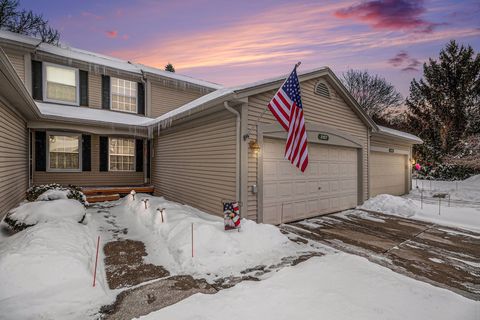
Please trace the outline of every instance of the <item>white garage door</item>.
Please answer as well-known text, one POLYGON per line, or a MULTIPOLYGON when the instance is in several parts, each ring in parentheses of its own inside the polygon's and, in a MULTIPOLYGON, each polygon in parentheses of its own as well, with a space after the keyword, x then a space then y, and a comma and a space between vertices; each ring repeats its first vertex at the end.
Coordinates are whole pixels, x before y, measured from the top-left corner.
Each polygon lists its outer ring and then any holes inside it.
POLYGON ((340 147, 309 143, 309 164, 307 170, 303 173, 283 158, 285 140, 275 139, 265 139, 264 143, 263 168, 263 223, 277 224, 297 220, 322 214, 330 213, 355 207, 357 203, 357 150, 353 148, 340 147))
POLYGON ((383 152, 371 152, 370 161, 371 174, 370 172, 371 185, 370 196, 373 197, 380 194, 402 195, 406 193, 407 155, 403 155, 383 152))

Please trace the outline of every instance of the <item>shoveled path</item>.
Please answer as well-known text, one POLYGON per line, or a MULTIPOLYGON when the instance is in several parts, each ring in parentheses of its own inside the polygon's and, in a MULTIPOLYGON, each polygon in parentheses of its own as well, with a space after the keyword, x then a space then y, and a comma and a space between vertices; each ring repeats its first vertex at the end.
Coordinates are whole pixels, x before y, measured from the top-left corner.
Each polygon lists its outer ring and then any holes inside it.
POLYGON ((129 239, 129 230, 119 225, 116 216, 109 211, 116 204, 112 203, 99 203, 90 207, 90 213, 101 216, 99 230, 105 234, 110 235, 109 240, 103 247, 105 271, 109 288, 118 290, 118 294, 114 303, 101 308, 99 316, 102 319, 126 320, 142 316, 176 303, 196 293, 214 294, 223 289, 229 288, 245 280, 258 281, 264 274, 277 271, 282 268, 300 263, 314 256, 319 256, 324 254, 317 250, 299 252, 296 256, 283 257, 279 263, 274 265, 260 265, 244 270, 237 275, 229 277, 216 279, 213 283, 209 283, 204 279, 197 279, 189 275, 172 275, 164 267, 145 262, 144 258, 147 254, 143 241, 129 239))
POLYGON ((295 241, 302 239, 307 239, 327 244, 337 249, 366 257, 371 261, 380 264, 405 275, 451 290, 471 299, 480 300, 480 234, 465 230, 436 225, 435 224, 378 213, 358 210, 352 210, 341 213, 309 219, 280 226, 282 231, 295 241))

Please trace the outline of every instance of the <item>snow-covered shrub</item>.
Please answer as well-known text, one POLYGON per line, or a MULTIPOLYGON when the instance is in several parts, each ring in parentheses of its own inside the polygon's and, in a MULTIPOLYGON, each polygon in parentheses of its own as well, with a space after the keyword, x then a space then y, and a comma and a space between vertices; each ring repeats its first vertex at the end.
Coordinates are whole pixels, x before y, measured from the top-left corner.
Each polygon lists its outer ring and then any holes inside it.
POLYGON ((62 220, 82 222, 85 216, 85 207, 77 201, 72 199, 58 199, 60 200, 48 201, 42 201, 26 202, 15 208, 10 211, 5 218, 5 222, 16 231, 20 231, 37 224, 62 220))
POLYGON ((27 190, 27 201, 46 200, 54 200, 63 198, 62 196, 62 192, 65 194, 67 199, 73 199, 78 201, 84 205, 86 204, 86 199, 85 195, 81 192, 81 188, 77 187, 78 186, 69 185, 66 187, 56 183, 51 184, 34 186, 27 190), (62 191, 61 192, 53 192, 48 190, 62 191), (44 194, 49 191, 46 195, 44 194))
POLYGON ((437 164, 439 165, 424 164, 420 170, 414 170, 414 178, 430 180, 455 181, 453 180, 463 180, 470 177, 478 172, 472 168, 466 166, 454 164, 437 164))

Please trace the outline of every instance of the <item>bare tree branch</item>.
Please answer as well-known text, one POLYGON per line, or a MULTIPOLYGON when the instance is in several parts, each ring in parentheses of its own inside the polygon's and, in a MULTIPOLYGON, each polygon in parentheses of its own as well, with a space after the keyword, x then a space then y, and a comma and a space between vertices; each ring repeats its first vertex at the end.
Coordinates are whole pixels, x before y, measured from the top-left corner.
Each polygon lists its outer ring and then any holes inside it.
POLYGON ((368 71, 363 71, 350 69, 345 73, 342 74, 342 81, 346 87, 362 108, 366 111, 368 115, 375 119, 381 117, 383 111, 387 108, 396 107, 400 106, 403 101, 401 94, 396 90, 394 86, 386 81, 385 79, 378 76, 369 74, 368 71))

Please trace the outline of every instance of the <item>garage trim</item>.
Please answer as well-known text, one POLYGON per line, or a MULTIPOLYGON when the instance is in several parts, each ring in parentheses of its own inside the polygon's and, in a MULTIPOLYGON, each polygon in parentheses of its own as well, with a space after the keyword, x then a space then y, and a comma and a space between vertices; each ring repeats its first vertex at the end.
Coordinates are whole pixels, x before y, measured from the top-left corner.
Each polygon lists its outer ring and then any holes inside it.
POLYGON ((396 154, 400 154, 409 156, 410 154, 410 152, 406 150, 397 149, 393 148, 393 152, 391 152, 389 148, 384 147, 380 147, 372 146, 370 149, 370 151, 379 152, 391 153, 396 154))
MULTIPOLYGON (((352 136, 346 133, 337 130, 331 127, 319 124, 306 123, 306 127, 309 144, 313 143, 337 146, 349 147, 357 149, 357 202, 360 206, 363 202, 363 147, 362 143, 352 136), (329 140, 320 140, 317 138, 318 134, 329 134, 329 140)), ((279 123, 273 123, 271 124, 259 124, 257 127, 257 142, 260 147, 260 152, 257 159, 257 223, 263 223, 263 161, 264 137, 285 139, 287 138, 287 134, 279 123)))

